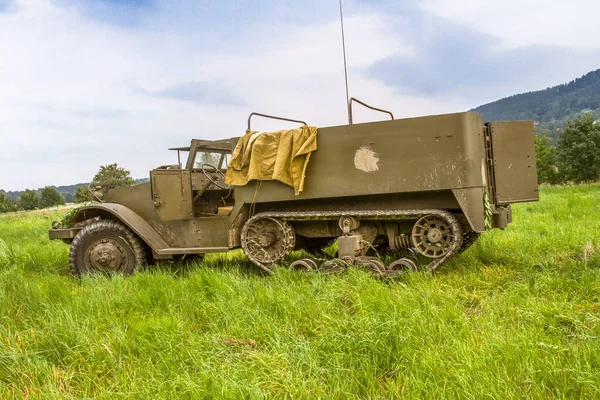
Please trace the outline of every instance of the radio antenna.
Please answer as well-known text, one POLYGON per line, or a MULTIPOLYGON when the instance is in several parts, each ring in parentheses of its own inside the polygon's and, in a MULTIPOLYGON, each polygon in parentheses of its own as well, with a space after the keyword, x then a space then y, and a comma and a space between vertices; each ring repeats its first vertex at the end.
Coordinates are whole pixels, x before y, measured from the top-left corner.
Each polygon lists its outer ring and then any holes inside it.
POLYGON ((345 79, 346 102, 349 124, 352 124, 351 114, 350 107, 350 101, 349 97, 348 80, 347 65, 346 56, 345 39, 344 32, 343 15, 342 4, 342 0, 339 0, 340 17, 341 27, 342 44, 343 50, 344 69, 345 79))

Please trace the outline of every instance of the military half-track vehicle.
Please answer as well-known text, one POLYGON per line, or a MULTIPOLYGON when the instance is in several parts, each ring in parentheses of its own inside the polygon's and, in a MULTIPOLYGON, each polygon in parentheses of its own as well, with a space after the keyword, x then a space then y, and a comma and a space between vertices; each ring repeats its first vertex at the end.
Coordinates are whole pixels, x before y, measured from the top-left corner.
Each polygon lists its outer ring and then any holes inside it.
POLYGON ((60 239, 71 244, 69 262, 75 275, 94 271, 120 271, 130 274, 140 265, 153 260, 201 256, 207 253, 224 252, 241 247, 248 258, 261 269, 269 272, 296 248, 315 253, 338 238, 337 257, 330 259, 309 258, 292 261, 291 267, 312 270, 337 270, 343 265, 360 264, 381 275, 404 269, 434 270, 475 241, 480 233, 493 228, 504 229, 512 220, 511 203, 538 201, 538 191, 532 121, 483 123, 481 115, 472 112, 450 114, 355 124, 318 129, 318 146, 306 167, 304 189, 298 196, 292 188, 278 181, 251 181, 243 186, 227 186, 225 177, 232 152, 240 138, 220 140, 192 140, 190 146, 173 150, 190 153, 185 164, 162 166, 150 171, 150 182, 109 192, 102 203, 88 205, 79 209, 66 226, 54 226, 49 233, 51 239, 60 239), (387 266, 376 255, 388 251, 405 255, 387 266))

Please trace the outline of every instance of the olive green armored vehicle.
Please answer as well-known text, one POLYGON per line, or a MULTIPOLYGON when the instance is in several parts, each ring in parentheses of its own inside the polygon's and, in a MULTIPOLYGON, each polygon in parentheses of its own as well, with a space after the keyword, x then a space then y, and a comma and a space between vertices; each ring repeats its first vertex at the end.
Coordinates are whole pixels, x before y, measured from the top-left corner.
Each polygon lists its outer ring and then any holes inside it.
MULTIPOLYGON (((189 147, 173 149, 188 154, 186 163, 162 166, 150 171, 150 182, 109 192, 102 202, 81 207, 66 226, 54 225, 49 238, 70 242, 70 265, 74 274, 78 275, 94 271, 120 271, 131 274, 140 266, 154 260, 193 257, 240 248, 255 265, 268 272, 281 265, 308 270, 333 271, 352 265, 365 266, 383 277, 404 269, 435 270, 451 257, 470 246, 481 233, 494 228, 504 229, 512 220, 511 203, 538 201, 538 191, 532 121, 484 123, 477 112, 450 114, 385 121, 319 128, 310 156, 302 161, 301 192, 278 180, 250 180, 243 184, 227 184, 235 158, 253 157, 259 168, 271 168, 278 155, 251 142, 258 134, 250 130, 250 118, 268 115, 252 113, 248 122, 248 137, 219 140, 192 140, 189 147), (283 261, 295 249, 305 249, 316 257, 283 261), (337 256, 328 258, 318 251, 337 240, 337 256), (381 254, 398 254, 398 259, 386 266, 381 260, 381 254), (244 140, 245 150, 238 146, 244 140)), ((281 145, 293 131, 282 131, 279 137, 279 156, 291 149, 281 145)))

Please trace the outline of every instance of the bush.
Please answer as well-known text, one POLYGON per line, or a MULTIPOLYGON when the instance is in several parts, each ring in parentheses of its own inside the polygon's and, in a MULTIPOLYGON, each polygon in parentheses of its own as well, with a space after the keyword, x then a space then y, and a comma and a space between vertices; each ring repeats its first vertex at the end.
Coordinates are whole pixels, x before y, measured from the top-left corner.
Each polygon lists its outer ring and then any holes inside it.
POLYGON ((9 212, 16 211, 18 210, 18 206, 12 202, 10 200, 6 194, 2 191, 0 191, 0 213, 4 213, 9 212))
POLYGON ((583 182, 590 182, 597 181, 600 176, 600 125, 594 125, 594 116, 590 113, 585 115, 580 119, 568 122, 566 127, 561 133, 558 141, 557 156, 557 160, 560 173, 564 180, 578 183, 583 182))
POLYGON ((32 189, 26 189, 21 195, 19 200, 19 204, 22 209, 27 210, 33 210, 40 207, 40 200, 38 196, 36 191, 32 189))
POLYGON ((41 208, 46 208, 59 205, 65 205, 65 200, 61 194, 60 194, 56 188, 50 186, 46 186, 41 192, 40 200, 39 204, 41 208))
POLYGON ((91 184, 92 188, 97 186, 101 186, 101 191, 105 196, 107 192, 123 187, 133 186, 135 182, 131 176, 130 171, 118 166, 117 162, 106 166, 101 166, 99 172, 94 177, 91 184))

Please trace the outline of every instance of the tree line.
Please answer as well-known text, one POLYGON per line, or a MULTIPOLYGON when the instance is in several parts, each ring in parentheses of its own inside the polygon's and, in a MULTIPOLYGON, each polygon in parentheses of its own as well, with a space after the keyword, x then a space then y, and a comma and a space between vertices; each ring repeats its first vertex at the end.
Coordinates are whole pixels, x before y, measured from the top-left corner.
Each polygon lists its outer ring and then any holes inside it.
POLYGON ((535 137, 535 144, 538 178, 539 183, 556 184, 569 183, 567 182, 578 183, 595 182, 600 180, 600 124, 595 124, 593 114, 587 113, 580 118, 567 122, 566 127, 559 132, 556 146, 550 136, 542 134, 535 137))
POLYGON ((11 212, 23 210, 32 210, 64 205, 67 201, 71 202, 82 203, 95 200, 99 192, 103 195, 109 191, 122 187, 131 186, 136 183, 129 171, 119 167, 117 163, 102 165, 89 186, 80 186, 75 191, 68 199, 54 187, 50 186, 46 186, 39 192, 33 189, 27 189, 15 200, 10 198, 5 191, 0 190, 0 213, 11 212))

